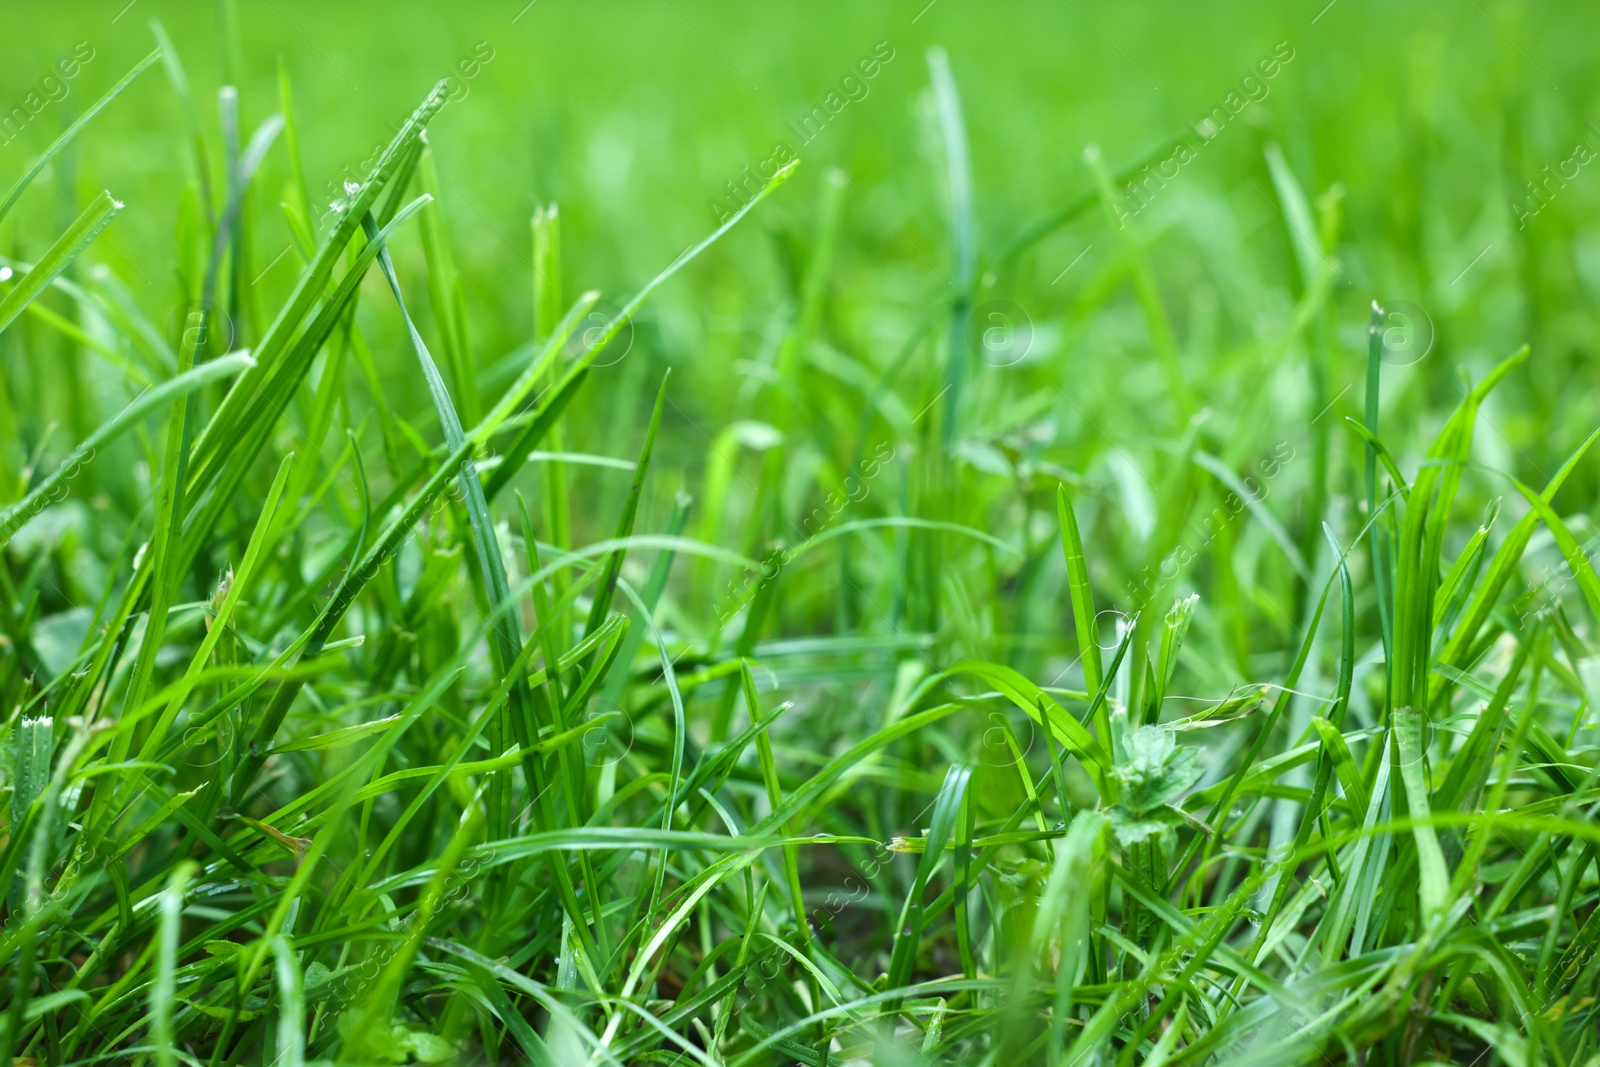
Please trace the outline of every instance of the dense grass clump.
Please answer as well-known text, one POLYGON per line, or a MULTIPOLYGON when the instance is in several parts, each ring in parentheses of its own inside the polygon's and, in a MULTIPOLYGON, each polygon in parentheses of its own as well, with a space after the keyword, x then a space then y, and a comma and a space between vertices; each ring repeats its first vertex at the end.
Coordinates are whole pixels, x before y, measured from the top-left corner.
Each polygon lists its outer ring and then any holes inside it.
MULTIPOLYGON (((1324 11, 1191 102, 1207 118, 1123 153, 1061 136, 1066 192, 986 216, 970 136, 990 110, 958 54, 910 48, 919 3, 865 45, 801 110, 832 116, 638 243, 678 255, 591 257, 617 174, 600 165, 572 211, 541 201, 514 242, 464 190, 503 164, 428 141, 476 93, 483 123, 509 46, 478 45, 372 148, 293 98, 290 62, 262 77, 237 5, 222 0, 215 106, 158 20, 152 53, 117 71, 80 48, 66 110, 16 132, 30 152, 0 210, 0 1064, 1034 1064, 1600 1063, 1600 670, 1594 502, 1593 324, 1576 321, 1591 259, 1580 188, 1521 212, 1482 208, 1477 237, 1525 256, 1498 296, 1426 250, 1450 204, 1383 181, 1332 133, 1310 147, 1268 101, 1321 114, 1295 87, 1324 11), (86 146, 127 134, 135 99, 171 109, 175 233, 117 245, 116 170, 83 169, 86 146), (919 131, 907 186, 812 147, 870 109, 919 131), (345 172, 308 167, 310 144, 340 144, 345 172), (588 289, 584 268, 621 281, 615 296, 588 289)), ((1512 114, 1523 100, 1503 73, 1489 81, 1512 114)))

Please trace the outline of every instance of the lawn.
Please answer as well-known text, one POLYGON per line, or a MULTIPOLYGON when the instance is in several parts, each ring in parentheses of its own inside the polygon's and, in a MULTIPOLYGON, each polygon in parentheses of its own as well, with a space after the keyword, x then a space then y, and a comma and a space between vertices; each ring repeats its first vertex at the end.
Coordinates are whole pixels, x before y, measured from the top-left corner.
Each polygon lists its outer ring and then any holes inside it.
POLYGON ((453 6, 260 0, 97 0, 6 11, 0 80, 0 1065, 84 1064, 997 1065, 1423 1064, 1600 1066, 1600 449, 1600 191, 1596 12, 1573 4, 1183 4, 471 0, 453 6))

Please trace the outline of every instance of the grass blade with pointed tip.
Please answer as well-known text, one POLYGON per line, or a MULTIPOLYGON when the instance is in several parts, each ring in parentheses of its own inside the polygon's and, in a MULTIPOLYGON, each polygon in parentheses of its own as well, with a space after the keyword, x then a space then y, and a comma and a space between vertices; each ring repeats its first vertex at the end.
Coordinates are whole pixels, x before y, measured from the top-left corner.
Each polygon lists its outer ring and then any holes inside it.
POLYGON ((110 222, 123 205, 114 199, 108 191, 104 191, 86 208, 32 269, 28 270, 0 302, 0 332, 4 331, 72 262, 82 250, 90 244, 110 222))
MULTIPOLYGON (((648 471, 660 423, 670 372, 670 367, 660 385, 640 455, 636 463, 628 497, 614 536, 615 540, 624 541, 632 535, 643 485, 648 471)), ((610 607, 626 552, 619 547, 608 559, 584 629, 586 635, 594 631, 604 619, 610 607)))
POLYGON ((248 353, 234 353, 186 371, 141 393, 120 412, 98 428, 20 501, 0 513, 0 545, 6 541, 45 506, 45 502, 87 462, 91 460, 98 448, 112 441, 135 426, 145 414, 170 402, 181 399, 205 385, 225 378, 250 366, 253 362, 248 353))
MULTIPOLYGON (((510 593, 503 557, 475 462, 469 454, 459 463, 458 476, 471 529, 485 599, 492 612, 509 599, 510 593)), ((380 248, 377 260, 400 309, 414 354, 421 368, 449 447, 456 449, 470 445, 444 382, 408 311, 387 248, 380 248)), ((504 672, 517 658, 522 645, 518 621, 510 612, 496 615, 493 648, 498 669, 504 672)), ((498 790, 490 804, 494 815, 490 828, 497 837, 509 832, 508 778, 497 775, 498 790)), ((530 697, 525 683, 514 681, 508 711, 510 727, 527 721, 530 697)), ((496 756, 503 753, 510 739, 503 725, 492 738, 496 756)), ((368 241, 377 241, 377 228, 370 216, 362 221, 368 241)))
MULTIPOLYGON (((1057 487, 1057 510, 1063 554, 1065 559, 1073 621, 1087 691, 1093 693, 1101 687, 1102 665, 1096 630, 1096 618, 1081 536, 1074 511, 1063 484, 1057 487)), ((1097 727, 1102 738, 1109 736, 1109 723, 1097 727)))
POLYGON ((35 162, 11 190, 4 201, 0 203, 0 220, 3 220, 32 181, 54 157, 62 151, 92 119, 126 89, 141 74, 163 55, 159 47, 149 54, 135 66, 105 94, 87 109, 57 138, 35 162))
POLYGON ((413 152, 426 125, 445 102, 445 86, 442 82, 433 89, 397 132, 358 188, 342 203, 339 218, 306 268, 292 292, 255 349, 258 366, 237 381, 193 444, 192 473, 198 485, 207 485, 215 476, 215 467, 227 458, 226 451, 264 415, 258 411, 248 415, 240 408, 258 407, 261 395, 272 396, 277 383, 287 376, 297 380, 300 372, 294 367, 282 368, 283 357, 315 302, 325 294, 335 266, 380 196, 415 157, 413 152))
MULTIPOLYGON (((951 765, 937 796, 916 874, 901 910, 896 929, 887 977, 888 990, 898 989, 907 984, 924 928, 924 899, 929 881, 942 859, 946 843, 955 832, 972 772, 971 766, 964 764, 951 765)), ((892 1000, 886 1008, 890 1013, 898 1009, 898 1002, 892 1000)))

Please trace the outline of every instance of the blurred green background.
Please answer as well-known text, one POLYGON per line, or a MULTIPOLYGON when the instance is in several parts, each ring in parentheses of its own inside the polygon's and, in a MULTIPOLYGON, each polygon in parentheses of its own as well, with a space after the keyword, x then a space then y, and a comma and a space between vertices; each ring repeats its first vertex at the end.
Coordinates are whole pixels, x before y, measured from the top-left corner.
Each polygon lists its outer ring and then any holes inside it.
MULTIPOLYGON (((754 164, 880 40, 894 50, 864 100, 851 102, 802 154, 803 170, 784 195, 656 306, 663 358, 679 361, 705 345, 758 345, 782 251, 760 234, 805 228, 825 166, 845 167, 853 182, 838 281, 881 317, 935 286, 949 259, 940 156, 928 125, 926 48, 946 47, 963 97, 976 182, 981 257, 1090 184, 1079 152, 1097 141, 1115 169, 1195 124, 1283 41, 1295 52, 1266 97, 1187 169, 1145 225, 1171 275, 1173 315, 1200 285, 1218 290, 1226 334, 1250 334, 1293 282, 1288 240, 1270 195, 1260 148, 1276 140, 1312 194, 1338 181, 1346 187, 1345 305, 1360 308, 1368 295, 1411 298, 1426 307, 1455 354, 1500 352, 1543 329, 1548 367, 1591 339, 1581 316, 1534 322, 1524 286, 1534 276, 1549 306, 1582 304, 1600 282, 1600 252, 1588 223, 1600 186, 1583 173, 1525 233, 1518 233, 1510 201, 1529 199, 1521 184, 1569 157, 1576 141, 1595 142, 1594 10, 1575 4, 1395 5, 1339 0, 1313 23, 1322 4, 979 4, 968 1, 744 6, 696 1, 381 4, 246 0, 236 5, 238 56, 212 4, 115 1, 11 8, 0 63, 0 106, 13 107, 80 40, 95 50, 64 101, 51 105, 0 151, 0 167, 15 175, 76 114, 154 45, 147 21, 159 17, 173 37, 211 129, 218 83, 237 82, 247 131, 277 107, 275 62, 282 56, 293 79, 312 194, 360 162, 438 79, 484 44, 494 55, 429 130, 450 193, 444 206, 459 241, 483 354, 493 356, 526 338, 530 309, 507 277, 529 275, 528 219, 537 204, 557 200, 564 211, 569 280, 616 296, 630 291, 715 221, 707 204, 745 164, 754 164), (1449 283, 1488 244, 1492 249, 1458 284, 1449 283)), ((130 251, 169 246, 183 184, 193 174, 180 106, 159 70, 144 77, 81 144, 69 196, 107 187, 129 204, 105 246, 130 251)), ((1045 242, 998 284, 1022 294, 1036 319, 1060 315, 1104 259, 1093 252, 1054 289, 1048 281, 1105 227, 1096 217, 1045 242)), ((45 184, 3 239, 26 255, 71 209, 45 184)), ((281 183, 281 150, 269 158, 258 209, 260 266, 288 242, 270 195, 281 183)), ((105 255, 152 302, 170 285, 173 264, 105 255)), ((865 341, 893 338, 890 322, 857 322, 865 341)), ((283 262, 261 284, 287 286, 294 274, 283 262)))
MULTIPOLYGON (((152 18, 171 32, 213 145, 219 84, 239 85, 244 138, 278 107, 277 63, 289 71, 313 204, 320 209, 441 76, 455 75, 459 92, 430 128, 455 257, 465 279, 474 359, 486 369, 531 337, 531 214, 541 203, 561 205, 566 299, 593 286, 616 306, 716 223, 726 184, 786 141, 804 160, 796 178, 656 297, 639 317, 627 357, 601 373, 568 417, 568 449, 631 456, 663 368, 676 369, 662 453, 681 476, 656 480, 640 528, 659 528, 678 482, 699 494, 717 435, 736 420, 769 418, 774 363, 815 239, 820 188, 830 166, 848 175, 837 255, 806 368, 814 449, 842 468, 870 445, 860 415, 874 389, 888 380, 902 422, 939 395, 943 327, 904 353, 918 323, 954 291, 948 178, 926 56, 946 48, 960 94, 973 166, 980 306, 1014 307, 1031 340, 1016 366, 977 368, 962 403, 960 454, 985 491, 960 518, 998 533, 1054 521, 1028 479, 1074 472, 1119 517, 1087 520, 1122 550, 1095 564, 1116 590, 1138 569, 1161 463, 1183 430, 1137 302, 1130 248, 1148 260, 1190 389, 1211 413, 1202 433, 1230 463, 1247 464, 1287 440, 1305 448, 1320 396, 1307 385, 1308 351, 1324 353, 1333 416, 1360 412, 1367 308, 1374 297, 1406 308, 1426 357, 1387 369, 1383 396, 1398 450, 1420 446, 1461 396, 1463 372, 1478 377, 1526 339, 1535 356, 1486 406, 1477 458, 1538 485, 1592 428, 1599 181, 1591 165, 1547 189, 1548 206, 1519 222, 1536 182, 1600 141, 1593 114, 1595 11, 1575 4, 1139 4, 827 3, 785 6, 697 2, 380 4, 250 0, 224 5, 121 1, 9 10, 0 70, 0 104, 18 103, 81 41, 94 51, 61 101, 49 104, 0 150, 0 169, 15 176, 75 115, 153 47, 152 18), (1257 96, 1119 232, 1095 203, 1006 258, 1019 236, 1095 189, 1083 149, 1097 143, 1113 172, 1169 150, 1233 94, 1257 96), (1304 288, 1290 219, 1265 160, 1276 145, 1311 201, 1338 206, 1337 269, 1324 326, 1299 336, 1289 321, 1304 288), (787 125, 821 105, 874 49, 892 56, 809 144, 787 125), (1273 54, 1290 57, 1264 84, 1247 81, 1273 54)), ((95 249, 158 324, 184 305, 175 248, 182 200, 197 173, 182 106, 159 67, 102 115, 0 230, 0 248, 22 260, 38 254, 90 195, 106 186, 129 205, 95 249)), ((289 175, 281 140, 267 156, 251 202, 252 272, 267 309, 281 304, 299 269, 278 204, 289 175)), ((98 416, 30 370, 37 358, 15 342, 1 353, 21 440, 40 441, 49 423, 91 427, 125 394, 85 373, 87 392, 108 389, 98 416)), ((397 409, 419 410, 425 396, 386 301, 369 300, 362 318, 397 409)), ((626 475, 591 470, 572 519, 584 537, 605 536, 626 475)), ((420 238, 411 227, 396 240, 400 271, 427 317, 420 238)), ((1336 491, 1357 492, 1351 439, 1332 429, 1336 491)), ((1283 515, 1313 551, 1314 517, 1283 515)), ((1291 463, 1282 501, 1314 474, 1291 463)), ((1580 470, 1571 485, 1592 500, 1595 476, 1580 470)), ((797 516, 812 505, 802 483, 792 496, 797 516)))

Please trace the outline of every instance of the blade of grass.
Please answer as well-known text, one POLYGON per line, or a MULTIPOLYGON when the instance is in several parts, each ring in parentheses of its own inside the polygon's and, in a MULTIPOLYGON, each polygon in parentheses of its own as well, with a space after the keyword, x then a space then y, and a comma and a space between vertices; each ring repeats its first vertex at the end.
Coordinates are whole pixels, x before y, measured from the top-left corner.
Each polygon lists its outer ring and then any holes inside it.
POLYGON ((0 220, 4 219, 25 190, 51 160, 76 138, 83 128, 124 91, 141 74, 163 55, 159 47, 150 53, 136 65, 106 93, 80 115, 39 157, 12 188, 4 201, 0 201, 0 220))
MULTIPOLYGON (((959 763, 950 766, 936 799, 922 854, 914 880, 900 911, 885 985, 892 991, 907 985, 922 936, 925 921, 924 910, 926 892, 930 879, 942 860, 945 844, 955 832, 972 772, 971 765, 959 763)), ((899 1000, 891 1000, 884 1009, 891 1014, 899 1010, 899 1000)))
POLYGON ((0 513, 0 545, 10 540, 13 534, 39 513, 50 499, 65 487, 85 464, 91 461, 98 450, 137 425, 146 414, 169 403, 182 399, 207 384, 221 380, 250 366, 253 362, 249 353, 232 354, 191 369, 140 393, 114 417, 101 425, 21 500, 0 513))
MULTIPOLYGON (((1081 536, 1077 521, 1064 484, 1057 487, 1057 510, 1063 554, 1065 559, 1073 621, 1085 680, 1085 690, 1092 693, 1100 688, 1102 677, 1102 663, 1095 626, 1096 618, 1081 536)), ((1109 724, 1097 721, 1097 731, 1102 738, 1109 738, 1109 724)))
POLYGON ((4 331, 73 261, 105 228, 123 206, 104 190, 83 211, 76 220, 56 241, 41 260, 22 276, 0 302, 0 332, 4 331))
MULTIPOLYGON (((634 474, 626 503, 614 536, 616 541, 626 541, 632 534, 645 478, 648 472, 658 430, 671 372, 669 368, 660 385, 639 457, 634 466, 634 474)), ((604 619, 609 610, 626 553, 620 547, 609 557, 585 625, 584 634, 592 633, 604 619)))
POLYGON ((195 864, 180 864, 169 876, 159 904, 159 945, 155 978, 149 993, 152 1038, 159 1067, 177 1067, 179 1060, 174 1041, 173 1011, 176 1000, 175 992, 178 950, 181 936, 180 927, 186 889, 199 870, 195 864))

